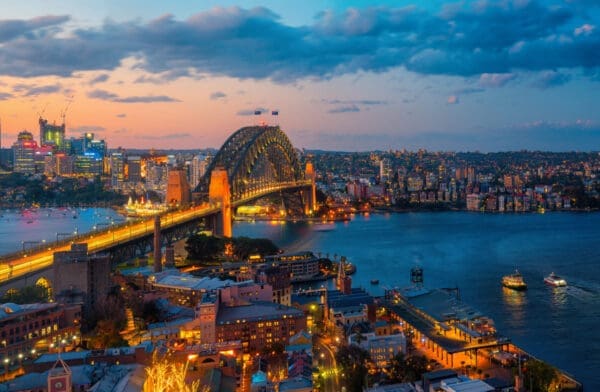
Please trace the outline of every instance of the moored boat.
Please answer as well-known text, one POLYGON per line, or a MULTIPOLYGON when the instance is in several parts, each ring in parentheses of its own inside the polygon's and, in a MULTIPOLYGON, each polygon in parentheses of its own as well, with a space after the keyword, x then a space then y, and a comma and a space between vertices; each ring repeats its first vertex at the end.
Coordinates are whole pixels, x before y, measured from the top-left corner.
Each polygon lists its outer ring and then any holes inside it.
POLYGON ((375 285, 379 284, 379 280, 377 279, 373 279, 369 282, 373 285, 375 285))
POLYGON ((549 285, 556 287, 563 287, 567 286, 567 283, 565 279, 557 275, 553 272, 551 272, 550 275, 544 278, 544 282, 549 285))
POLYGON ((522 275, 517 269, 513 274, 507 275, 502 278, 502 286, 515 290, 527 290, 527 285, 524 280, 522 275))

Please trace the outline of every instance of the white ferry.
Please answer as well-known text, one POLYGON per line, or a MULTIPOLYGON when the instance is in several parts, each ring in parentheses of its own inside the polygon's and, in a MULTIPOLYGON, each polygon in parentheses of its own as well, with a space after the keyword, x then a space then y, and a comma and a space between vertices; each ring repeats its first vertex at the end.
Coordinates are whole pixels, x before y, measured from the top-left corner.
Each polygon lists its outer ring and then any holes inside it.
POLYGON ((556 287, 563 287, 567 286, 567 284, 566 280, 557 275, 553 272, 550 275, 544 278, 544 282, 549 285, 556 287))

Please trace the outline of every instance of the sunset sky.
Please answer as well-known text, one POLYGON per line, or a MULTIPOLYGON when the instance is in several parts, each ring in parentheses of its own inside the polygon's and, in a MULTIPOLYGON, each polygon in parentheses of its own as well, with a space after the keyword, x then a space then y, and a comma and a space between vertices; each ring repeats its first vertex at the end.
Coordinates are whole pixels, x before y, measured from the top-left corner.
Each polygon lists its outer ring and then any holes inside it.
POLYGON ((481 150, 490 151, 526 149, 557 150, 600 150, 600 0, 512 1, 301 1, 89 1, 29 0, 19 2, 0 0, 0 113, 3 148, 12 145, 18 132, 26 128, 39 138, 37 115, 59 123, 66 108, 67 137, 91 131, 108 142, 109 148, 218 148, 234 130, 263 121, 281 126, 296 147, 356 151, 379 149, 481 150), (279 116, 253 116, 254 110, 279 111, 279 116))

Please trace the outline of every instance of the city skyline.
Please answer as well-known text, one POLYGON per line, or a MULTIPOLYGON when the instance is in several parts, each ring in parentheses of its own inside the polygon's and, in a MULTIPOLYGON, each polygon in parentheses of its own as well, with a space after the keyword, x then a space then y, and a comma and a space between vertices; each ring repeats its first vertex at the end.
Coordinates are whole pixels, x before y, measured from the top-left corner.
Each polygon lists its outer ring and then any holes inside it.
POLYGON ((69 1, 52 4, 41 1, 10 5, 0 20, 0 117, 2 121, 2 146, 9 147, 24 128, 36 134, 38 115, 59 123, 65 110, 68 138, 92 131, 114 148, 218 148, 235 129, 263 121, 279 124, 298 148, 357 151, 394 149, 467 150, 493 151, 526 149, 541 150, 597 150, 600 143, 600 33, 598 26, 600 11, 598 1, 517 1, 463 3, 429 2, 424 6, 419 3, 380 1, 375 8, 365 1, 305 2, 301 10, 275 1, 204 1, 192 8, 187 2, 155 3, 106 1, 101 4, 69 1), (253 115, 259 109, 266 115, 253 115), (274 109, 280 116, 269 115, 274 109))

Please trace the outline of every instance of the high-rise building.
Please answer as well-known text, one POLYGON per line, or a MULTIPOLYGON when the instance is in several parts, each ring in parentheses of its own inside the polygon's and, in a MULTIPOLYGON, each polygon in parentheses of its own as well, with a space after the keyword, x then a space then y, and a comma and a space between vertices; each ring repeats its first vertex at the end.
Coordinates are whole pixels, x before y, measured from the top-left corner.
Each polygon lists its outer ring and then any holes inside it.
POLYGON ((127 169, 128 175, 128 182, 139 182, 142 180, 141 169, 141 156, 129 156, 127 159, 128 171, 127 169))
POLYGON ((40 146, 48 145, 53 146, 55 150, 60 151, 66 151, 65 138, 65 124, 59 125, 53 124, 49 124, 47 120, 40 117, 39 119, 40 133, 40 146))
POLYGON ((204 175, 205 175, 206 169, 208 165, 207 159, 202 155, 198 155, 193 158, 191 163, 190 180, 190 185, 192 189, 195 189, 204 175))
POLYGON ((117 152, 113 152, 110 158, 111 180, 111 186, 114 188, 121 188, 123 184, 125 177, 125 167, 123 153, 117 152))
POLYGON ((26 131, 23 131, 18 134, 17 140, 13 145, 13 162, 14 172, 28 174, 35 174, 35 152, 38 146, 30 132, 26 131))

